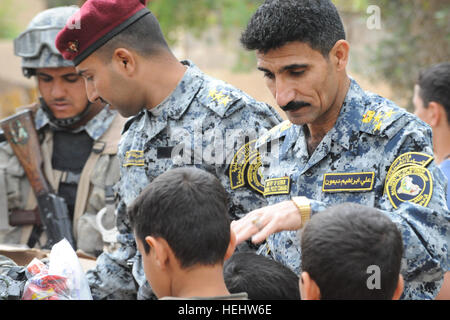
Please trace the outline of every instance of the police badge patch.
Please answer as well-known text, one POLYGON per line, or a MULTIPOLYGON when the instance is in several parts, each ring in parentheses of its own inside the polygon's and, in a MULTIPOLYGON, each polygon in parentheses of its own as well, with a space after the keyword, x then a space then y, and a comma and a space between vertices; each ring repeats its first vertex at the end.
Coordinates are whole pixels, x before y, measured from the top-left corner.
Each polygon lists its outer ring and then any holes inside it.
POLYGON ((240 148, 235 155, 229 168, 229 173, 230 185, 233 190, 245 186, 247 186, 259 193, 264 195, 264 186, 262 183, 262 177, 259 171, 262 164, 261 161, 259 152, 254 148, 256 140, 252 140, 240 148))
POLYGON ((391 177, 386 184, 386 188, 389 199, 394 208, 398 208, 401 203, 409 201, 420 205, 426 207, 431 199, 433 189, 432 180, 432 176, 429 170, 423 167, 417 166, 409 166, 396 171, 391 177))
POLYGON ((414 152, 409 152, 401 155, 394 161, 390 167, 386 177, 386 181, 389 181, 392 175, 397 171, 402 168, 409 166, 415 166, 426 167, 433 159, 433 157, 429 155, 424 153, 414 152))

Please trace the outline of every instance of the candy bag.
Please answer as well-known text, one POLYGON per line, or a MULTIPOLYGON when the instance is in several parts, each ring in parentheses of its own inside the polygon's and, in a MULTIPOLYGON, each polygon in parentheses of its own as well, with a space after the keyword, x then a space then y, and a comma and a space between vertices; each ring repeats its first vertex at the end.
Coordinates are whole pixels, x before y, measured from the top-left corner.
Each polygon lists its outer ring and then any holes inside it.
POLYGON ((52 247, 50 254, 48 266, 37 259, 33 259, 27 267, 27 275, 29 278, 25 285, 22 300, 92 300, 90 289, 87 280, 77 256, 69 242, 65 238, 52 247))

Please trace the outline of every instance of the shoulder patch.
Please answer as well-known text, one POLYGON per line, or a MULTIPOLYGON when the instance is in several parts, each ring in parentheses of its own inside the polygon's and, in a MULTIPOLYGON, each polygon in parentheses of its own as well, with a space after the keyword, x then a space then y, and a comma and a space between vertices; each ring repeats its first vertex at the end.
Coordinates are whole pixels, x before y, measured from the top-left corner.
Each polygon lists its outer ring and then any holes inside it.
POLYGON ((262 164, 259 152, 254 148, 256 140, 253 140, 244 145, 238 150, 234 156, 229 168, 229 176, 231 189, 235 189, 246 186, 261 194, 264 194, 264 186, 262 183, 262 177, 259 170, 262 164))
POLYGON ((386 176, 386 181, 388 181, 395 172, 402 168, 409 166, 414 166, 427 167, 429 163, 433 160, 433 157, 427 154, 418 152, 409 152, 403 154, 396 158, 390 167, 388 172, 386 176))
POLYGON ((428 169, 425 169, 433 159, 433 157, 427 154, 418 152, 407 152, 396 158, 390 167, 386 176, 385 183, 385 192, 394 208, 397 208, 402 202, 409 201, 423 206, 427 206, 432 194, 432 176, 428 169))
POLYGON ((403 202, 410 202, 418 204, 425 207, 427 206, 432 196, 433 186, 432 176, 429 170, 420 166, 408 166, 396 171, 387 182, 386 185, 387 194, 390 201, 394 208, 398 208, 403 202))

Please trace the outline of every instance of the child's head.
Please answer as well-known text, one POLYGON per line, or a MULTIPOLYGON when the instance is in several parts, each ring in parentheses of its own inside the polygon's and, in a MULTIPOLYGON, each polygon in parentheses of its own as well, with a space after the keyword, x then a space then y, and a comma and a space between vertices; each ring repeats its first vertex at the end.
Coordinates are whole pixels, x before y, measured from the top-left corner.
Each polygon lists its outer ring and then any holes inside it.
POLYGON ((227 193, 217 178, 208 172, 193 168, 179 168, 165 172, 150 183, 133 202, 128 211, 131 225, 134 231, 138 248, 142 255, 146 277, 158 297, 173 295, 169 288, 171 273, 177 270, 186 270, 198 266, 212 266, 223 263, 234 251, 235 238, 230 229, 230 220, 228 214, 227 193))
POLYGON ((330 208, 313 216, 304 228, 301 238, 302 270, 300 286, 303 299, 398 299, 403 291, 403 280, 400 274, 401 261, 403 250, 403 246, 401 234, 394 223, 385 215, 376 209, 352 203, 344 203, 330 208))
POLYGON ((224 263, 224 274, 225 282, 230 293, 235 293, 246 292, 250 300, 300 300, 299 283, 299 277, 291 270, 287 267, 271 259, 252 252, 236 252, 224 263))

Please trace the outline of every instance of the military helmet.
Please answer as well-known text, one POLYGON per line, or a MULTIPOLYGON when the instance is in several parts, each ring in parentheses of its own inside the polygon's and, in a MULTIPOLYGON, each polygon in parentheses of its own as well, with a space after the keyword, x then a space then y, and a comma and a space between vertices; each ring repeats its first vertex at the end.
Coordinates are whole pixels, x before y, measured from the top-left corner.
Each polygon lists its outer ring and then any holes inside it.
POLYGON ((55 46, 55 40, 58 33, 66 24, 68 19, 80 9, 75 6, 66 6, 53 8, 43 11, 34 17, 28 25, 26 30, 19 35, 14 41, 14 51, 15 55, 22 57, 22 69, 24 76, 28 78, 35 74, 35 68, 42 68, 65 67, 74 67, 73 61, 65 60, 55 46))

